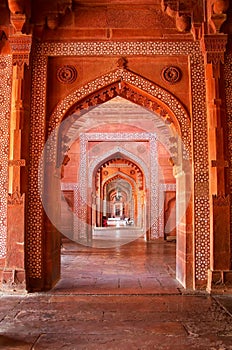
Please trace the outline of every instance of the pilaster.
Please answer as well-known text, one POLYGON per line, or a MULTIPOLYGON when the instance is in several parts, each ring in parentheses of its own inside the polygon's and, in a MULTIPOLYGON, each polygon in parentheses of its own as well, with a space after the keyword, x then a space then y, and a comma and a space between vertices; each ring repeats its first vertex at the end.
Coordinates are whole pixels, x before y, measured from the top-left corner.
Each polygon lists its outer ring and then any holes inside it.
MULTIPOLYGON (((22 158, 22 130, 24 126, 25 113, 28 113, 24 105, 25 73, 25 66, 29 64, 29 59, 32 39, 31 35, 25 35, 18 31, 8 38, 12 52, 12 85, 11 104, 10 127, 9 160, 8 164, 9 168, 8 197, 8 208, 7 223, 8 227, 7 238, 7 252, 6 261, 2 277, 2 288, 6 291, 26 291, 25 257, 25 193, 21 194, 22 175, 21 177, 22 167, 26 167, 26 160, 22 158)), ((21 28, 23 20, 20 18, 21 28)))
MULTIPOLYGON (((214 270, 223 275, 225 271, 230 271, 230 201, 227 177, 228 169, 228 163, 225 146, 225 117, 224 101, 222 67, 224 63, 224 54, 226 49, 227 39, 227 35, 218 33, 218 26, 216 33, 210 34, 205 34, 201 40, 201 46, 204 57, 206 85, 206 100, 208 131, 209 170, 210 202, 210 230, 211 250, 210 269, 208 281, 208 290, 213 292, 214 286, 214 270)), ((209 22, 211 23, 214 17, 213 15, 209 22)), ((223 286, 223 279, 221 279, 221 286, 223 286)))

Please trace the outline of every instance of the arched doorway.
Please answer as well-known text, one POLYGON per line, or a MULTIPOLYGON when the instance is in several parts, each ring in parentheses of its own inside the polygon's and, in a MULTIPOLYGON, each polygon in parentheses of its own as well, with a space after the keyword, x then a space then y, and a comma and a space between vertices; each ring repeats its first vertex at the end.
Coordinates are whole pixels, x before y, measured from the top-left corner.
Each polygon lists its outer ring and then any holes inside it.
MULTIPOLYGON (((144 191, 142 171, 131 161, 124 158, 118 153, 117 158, 113 158, 100 165, 96 172, 94 179, 95 180, 94 195, 101 200, 99 202, 100 206, 96 210, 96 227, 105 227, 106 225, 103 225, 103 216, 108 221, 107 225, 113 226, 125 226, 126 223, 125 218, 129 218, 134 221, 134 225, 138 227, 138 213, 141 213, 143 203, 139 202, 140 191, 144 191)), ((94 226, 94 221, 92 223, 94 226)))
MULTIPOLYGON (((103 91, 97 92, 97 98, 103 95, 104 102, 117 96, 118 95, 130 100, 132 99, 134 103, 150 106, 149 109, 159 114, 159 118, 165 122, 165 125, 170 125, 169 129, 172 131, 172 135, 169 135, 169 144, 171 155, 170 159, 176 166, 177 174, 180 168, 182 174, 178 174, 178 181, 182 181, 181 187, 186 189, 188 181, 186 175, 189 170, 187 161, 182 162, 182 151, 185 159, 187 159, 190 151, 189 144, 190 146, 189 133, 190 132, 186 131, 182 140, 181 138, 182 144, 178 139, 178 134, 180 131, 180 125, 168 106, 166 111, 161 103, 161 106, 144 95, 134 91, 132 86, 126 84, 121 82, 106 87, 105 94, 103 91), (178 166, 178 161, 181 166, 178 166)), ((67 111, 69 116, 71 116, 73 123, 77 120, 82 120, 79 116, 81 110, 84 114, 88 111, 89 102, 91 106, 95 97, 88 97, 85 104, 82 99, 81 102, 67 111), (87 105, 87 111, 85 109, 87 105)), ((91 222, 91 209, 86 207, 86 203, 82 205, 81 201, 76 199, 78 213, 78 217, 81 212, 82 218, 86 218, 86 225, 91 222)), ((158 222, 157 207, 155 201, 150 201, 149 213, 154 213, 154 220, 149 221, 149 228, 155 232, 159 224, 158 222)), ((154 186, 150 193, 155 197, 158 192, 158 188, 153 184, 156 184, 155 177, 157 178, 156 171, 152 171, 151 176, 150 183, 154 186)), ((182 209, 182 214, 185 215, 186 203, 189 198, 189 191, 185 190, 184 193, 185 198, 183 201, 183 193, 181 193, 182 197, 182 203, 185 202, 185 204, 180 207, 180 212, 182 209)), ((53 116, 50 123, 50 130, 52 130, 52 126, 59 121, 55 118, 57 111, 56 111, 53 116)), ((84 188, 83 183, 86 183, 85 171, 81 179, 80 188, 84 188)), ((187 118, 182 118, 183 128, 187 131, 187 127, 184 123, 189 123, 187 118)), ((86 194, 79 192, 82 201, 83 200, 83 194, 89 196, 84 199, 90 200, 88 190, 86 194)), ((48 165, 46 169, 53 172, 54 170, 53 166, 48 165)), ((61 128, 62 131, 70 130, 66 123, 64 128, 61 128)), ((74 222, 74 232, 76 227, 78 232, 80 232, 74 222)), ((53 155, 56 154, 56 146, 53 150, 53 155)), ((183 274, 182 267, 179 267, 179 271, 183 274)), ((140 134, 136 136, 141 140, 141 131, 140 134)), ((122 141, 121 136, 115 141, 122 141)), ((51 231, 54 239, 54 231, 52 228, 51 231)), ((46 239, 49 239, 50 234, 47 234, 46 239)), ((89 240, 89 235, 84 234, 89 240)), ((59 141, 56 135, 53 141, 57 139, 59 141)), ((48 189, 48 193, 50 193, 52 189, 48 189)), ((48 231, 50 230, 49 225, 47 225, 48 231)), ((82 167, 81 169, 86 171, 86 169, 82 167)), ((59 248, 56 253, 59 254, 59 248)), ((153 144, 150 149, 154 148, 153 144)), ((184 113, 182 109, 180 113, 184 113)), ((150 141, 153 141, 151 136, 150 141)), ((156 238, 151 236, 150 236, 150 238, 156 238)), ((122 133, 118 134, 119 135, 123 135, 122 133)), ((55 184, 52 185, 56 188, 55 184)))
MULTIPOLYGON (((164 236, 164 229, 163 210, 165 193, 170 185, 175 192, 175 179, 173 175, 173 165, 170 161, 170 157, 174 154, 175 148, 170 140, 173 136, 172 129, 164 124, 157 115, 121 97, 116 97, 88 111, 85 115, 77 120, 77 126, 75 122, 65 136, 72 135, 72 141, 61 148, 69 149, 65 157, 72 160, 64 167, 66 173, 62 182, 62 189, 67 191, 73 188, 75 193, 72 198, 76 198, 73 205, 78 218, 82 218, 82 222, 75 222, 73 238, 86 245, 91 245, 92 226, 101 227, 102 216, 106 216, 103 209, 104 192, 101 185, 115 174, 120 178, 129 179, 134 190, 136 208, 139 219, 142 223, 142 228, 146 234, 146 240, 156 239, 164 236), (83 235, 83 227, 87 221, 86 230, 87 234, 83 235), (96 184, 97 172, 101 170, 96 184), (109 132, 98 132, 103 128, 109 132), (80 201, 84 198, 87 206, 80 201), (115 166, 118 158, 119 165, 115 166), (87 125, 91 119, 91 126, 87 125), (83 124, 80 128, 80 119, 83 124), (122 116, 120 122, 118 115, 122 116), (96 206, 98 214, 95 214, 96 206), (96 193, 97 186, 99 194, 96 193)), ((141 223, 137 226, 141 228, 141 223)))

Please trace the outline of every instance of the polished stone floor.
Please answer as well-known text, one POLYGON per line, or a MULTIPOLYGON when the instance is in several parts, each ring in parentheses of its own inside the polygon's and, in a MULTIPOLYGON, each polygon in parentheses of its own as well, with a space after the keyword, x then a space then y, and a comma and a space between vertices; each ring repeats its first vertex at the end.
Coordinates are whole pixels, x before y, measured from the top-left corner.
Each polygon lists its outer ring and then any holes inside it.
POLYGON ((75 243, 67 242, 63 244, 62 255, 62 279, 54 289, 54 293, 93 294, 176 294, 180 294, 181 286, 175 279, 175 243, 166 243, 148 244, 141 238, 129 244, 123 245, 115 249, 105 249, 91 248, 81 245, 75 243))
POLYGON ((210 296, 205 293, 196 293, 184 290, 175 279, 175 243, 147 243, 140 239, 129 244, 113 249, 94 249, 68 242, 64 243, 62 251, 62 279, 51 292, 21 295, 0 295, 0 349, 51 350, 61 349, 74 350, 84 349, 107 350, 141 350, 145 349, 170 350, 232 350, 232 296, 210 296))

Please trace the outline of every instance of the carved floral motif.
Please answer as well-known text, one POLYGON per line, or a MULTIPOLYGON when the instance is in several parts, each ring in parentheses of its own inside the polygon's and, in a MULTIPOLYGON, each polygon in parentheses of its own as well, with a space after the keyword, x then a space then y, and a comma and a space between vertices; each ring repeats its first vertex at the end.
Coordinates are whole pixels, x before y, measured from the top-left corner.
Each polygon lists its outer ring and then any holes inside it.
POLYGON ((67 65, 60 67, 57 71, 57 78, 59 82, 64 83, 70 84, 74 82, 77 78, 77 71, 75 67, 71 65, 67 65))
POLYGON ((170 66, 169 67, 165 67, 162 71, 162 76, 163 80, 171 84, 174 84, 180 81, 181 79, 181 71, 178 67, 170 66))

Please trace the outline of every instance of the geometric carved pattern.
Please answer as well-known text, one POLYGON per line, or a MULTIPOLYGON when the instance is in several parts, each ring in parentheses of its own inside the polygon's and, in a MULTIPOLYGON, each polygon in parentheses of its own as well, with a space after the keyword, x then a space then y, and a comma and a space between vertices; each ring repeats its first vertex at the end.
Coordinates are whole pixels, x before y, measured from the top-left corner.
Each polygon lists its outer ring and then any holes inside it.
POLYGON ((206 280, 209 267, 210 257, 210 231, 209 208, 209 184, 208 161, 208 152, 207 129, 206 107, 205 102, 206 98, 205 83, 205 76, 203 60, 201 53, 194 55, 194 54, 190 56, 191 70, 192 105, 193 115, 192 119, 193 141, 193 145, 194 159, 198 160, 194 164, 194 204, 195 244, 195 271, 197 280, 206 280))
POLYGON ((77 186, 79 184, 75 183, 71 183, 61 182, 61 191, 65 191, 69 190, 70 191, 74 191, 74 190, 77 186))
POLYGON ((1 143, 0 152, 0 157, 1 161, 0 170, 0 230, 0 258, 4 258, 6 255, 6 248, 7 226, 7 210, 8 188, 8 161, 9 139, 9 121, 11 101, 11 87, 12 65, 12 55, 7 55, 5 56, 1 56, 0 61, 0 82, 1 80, 0 89, 0 145, 1 143))
MULTIPOLYGON (((232 87, 232 52, 230 52, 225 54, 224 74, 225 82, 225 93, 226 105, 227 125, 228 135, 227 139, 229 150, 229 177, 230 189, 230 193, 232 193, 232 93, 231 95, 232 87)), ((230 214, 231 222, 230 230, 231 234, 231 253, 232 251, 232 200, 231 202, 230 214)), ((231 265, 232 263, 232 252, 231 254, 231 265)))
POLYGON ((12 64, 14 65, 23 66, 24 63, 28 65, 29 65, 29 59, 32 41, 32 35, 19 34, 19 35, 9 37, 9 41, 12 52, 12 64))
POLYGON ((199 160, 197 164, 194 163, 194 183, 205 183, 203 192, 194 194, 195 228, 195 256, 196 262, 195 271, 197 280, 206 280, 209 263, 210 246, 209 241, 209 201, 208 197, 209 179, 207 159, 208 159, 207 126, 205 99, 204 65, 199 42, 152 42, 90 42, 50 43, 36 44, 35 58, 33 62, 32 101, 32 112, 30 168, 29 209, 28 235, 27 240, 29 254, 27 263, 31 277, 39 277, 41 269, 42 247, 42 215, 43 211, 37 187, 38 179, 37 172, 40 152, 43 150, 45 138, 45 120, 47 65, 47 56, 111 56, 119 57, 126 56, 153 56, 182 55, 189 57, 192 88, 192 105, 191 128, 187 116, 180 103, 170 94, 156 85, 124 69, 119 69, 94 80, 94 82, 87 84, 71 94, 58 104, 56 110, 52 116, 52 123, 58 124, 73 104, 110 83, 121 79, 120 73, 123 74, 123 80, 154 97, 169 108, 178 120, 181 127, 182 137, 191 140, 188 136, 192 127, 192 146, 193 158, 199 160))
POLYGON ((47 62, 46 57, 40 55, 40 65, 34 63, 32 82, 32 91, 34 92, 31 104, 31 116, 32 120, 30 138, 30 158, 29 177, 29 181, 28 222, 27 247, 27 265, 28 277, 35 278, 40 278, 42 275, 42 245, 43 223, 43 208, 40 200, 39 185, 42 181, 42 179, 38 177, 38 172, 40 157, 42 153, 45 141, 45 118, 40 118, 45 112, 44 108, 46 97, 46 81, 44 77, 46 78, 47 62), (40 94, 36 93, 36 88, 39 88, 40 94))
POLYGON ((213 195, 213 202, 214 206, 228 207, 230 204, 230 197, 228 194, 227 196, 213 195))

